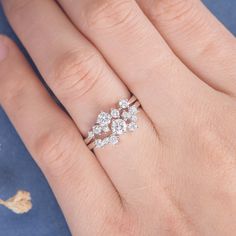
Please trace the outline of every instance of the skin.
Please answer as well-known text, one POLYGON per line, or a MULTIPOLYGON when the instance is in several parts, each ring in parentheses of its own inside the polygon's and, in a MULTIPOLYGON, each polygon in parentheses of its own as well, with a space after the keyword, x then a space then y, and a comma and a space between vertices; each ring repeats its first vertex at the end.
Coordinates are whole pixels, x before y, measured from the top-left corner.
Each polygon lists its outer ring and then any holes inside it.
POLYGON ((60 109, 48 94, 13 42, 1 35, 0 40, 5 47, 0 64, 0 103, 10 118, 33 157, 46 176, 62 209, 73 235, 136 235, 141 236, 164 235, 216 235, 235 235, 236 227, 236 86, 236 39, 224 28, 198 0, 57 0, 2 0, 3 7, 12 26, 31 56, 46 82, 67 110, 71 118, 60 109), (120 144, 90 151, 84 143, 83 138, 94 123, 97 115, 102 110, 107 110, 115 105, 119 98, 129 97, 131 93, 138 98, 142 106, 138 120, 139 129, 132 134, 123 135, 120 144))

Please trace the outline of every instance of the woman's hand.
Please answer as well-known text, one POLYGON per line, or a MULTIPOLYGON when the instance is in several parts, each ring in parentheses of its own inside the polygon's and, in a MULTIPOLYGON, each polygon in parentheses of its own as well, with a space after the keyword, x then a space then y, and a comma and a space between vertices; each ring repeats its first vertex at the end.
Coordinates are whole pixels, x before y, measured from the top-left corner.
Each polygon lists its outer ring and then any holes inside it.
POLYGON ((210 235, 235 235, 236 227, 236 46, 235 39, 205 8, 200 1, 194 0, 57 0, 2 0, 5 11, 13 27, 27 49, 42 75, 49 86, 69 113, 71 118, 60 109, 48 94, 14 44, 5 37, 1 37, 0 56, 0 102, 12 121, 32 155, 46 176, 56 196, 68 222, 73 235, 143 235, 210 235), (109 145, 91 152, 83 140, 101 110, 109 110, 120 98, 129 97, 132 93, 137 97, 142 106, 136 131, 122 136, 119 144, 115 146, 109 145))

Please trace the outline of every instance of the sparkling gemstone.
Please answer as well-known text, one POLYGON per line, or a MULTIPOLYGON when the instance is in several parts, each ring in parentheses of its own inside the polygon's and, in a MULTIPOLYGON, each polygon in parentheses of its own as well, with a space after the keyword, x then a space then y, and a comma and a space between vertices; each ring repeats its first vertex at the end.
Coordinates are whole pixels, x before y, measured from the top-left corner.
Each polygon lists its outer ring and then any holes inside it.
POLYGON ((135 122, 132 122, 128 124, 128 130, 132 132, 135 131, 136 128, 137 130, 138 126, 135 122))
POLYGON ((127 125, 125 121, 121 119, 115 119, 117 120, 113 120, 112 123, 112 131, 114 134, 118 134, 119 135, 125 133, 127 129, 127 125))
POLYGON ((130 119, 132 115, 128 112, 127 111, 123 111, 121 117, 122 115, 122 118, 126 121, 130 119))
POLYGON ((136 115, 132 115, 130 119, 134 122, 137 122, 137 116, 136 115))
POLYGON ((136 106, 134 105, 130 107, 129 108, 128 110, 130 114, 135 115, 138 113, 138 110, 136 106))
POLYGON ((102 131, 106 133, 110 131, 110 130, 109 126, 105 125, 107 126, 102 126, 102 131))
POLYGON ((94 137, 94 135, 93 131, 89 131, 88 134, 88 138, 90 139, 94 137))
POLYGON ((111 118, 112 118, 110 114, 105 112, 101 112, 98 116, 97 121, 97 123, 104 126, 105 125, 110 124, 111 120, 111 118))
POLYGON ((120 117, 120 113, 118 109, 111 109, 111 116, 114 118, 119 118, 120 117))
POLYGON ((121 99, 119 102, 119 107, 123 109, 125 109, 129 107, 129 104, 128 99, 121 99))
POLYGON ((98 135, 99 134, 101 133, 102 129, 102 127, 98 125, 95 125, 93 128, 93 133, 98 135))
POLYGON ((95 143, 96 148, 102 148, 104 145, 103 140, 99 139, 97 139, 96 138, 95 143))
POLYGON ((110 143, 110 137, 107 137, 102 140, 104 146, 105 145, 106 145, 110 143))
POLYGON ((119 138, 117 136, 113 135, 109 137, 109 142, 114 145, 118 143, 119 142, 119 138))

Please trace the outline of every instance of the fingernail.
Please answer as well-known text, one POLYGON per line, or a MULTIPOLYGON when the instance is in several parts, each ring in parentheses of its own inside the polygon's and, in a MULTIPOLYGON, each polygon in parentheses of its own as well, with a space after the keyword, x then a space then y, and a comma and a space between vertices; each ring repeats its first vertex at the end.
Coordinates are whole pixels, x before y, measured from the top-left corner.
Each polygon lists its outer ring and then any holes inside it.
POLYGON ((7 56, 8 52, 8 48, 1 37, 0 38, 0 62, 4 60, 7 56))

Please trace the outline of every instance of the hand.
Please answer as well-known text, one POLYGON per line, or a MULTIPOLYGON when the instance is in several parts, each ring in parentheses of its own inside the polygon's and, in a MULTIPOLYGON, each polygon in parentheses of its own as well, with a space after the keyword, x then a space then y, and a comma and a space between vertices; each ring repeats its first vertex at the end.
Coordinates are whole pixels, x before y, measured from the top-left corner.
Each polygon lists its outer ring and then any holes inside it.
POLYGON ((66 218, 73 235, 144 235, 210 235, 235 235, 236 227, 236 89, 236 46, 235 39, 205 8, 200 1, 190 0, 140 0, 136 2, 131 0, 60 0, 56 1, 46 0, 2 0, 6 15, 49 86, 69 113, 71 118, 60 109, 48 94, 14 44, 5 37, 1 36, 0 57, 0 102, 15 126, 35 160, 46 176, 54 192, 66 218), (142 107, 138 116, 138 128, 135 132, 122 135, 120 142, 117 146, 109 145, 100 149, 89 150, 83 139, 94 123, 99 112, 114 107, 120 98, 129 98, 132 93, 137 97, 142 107))

